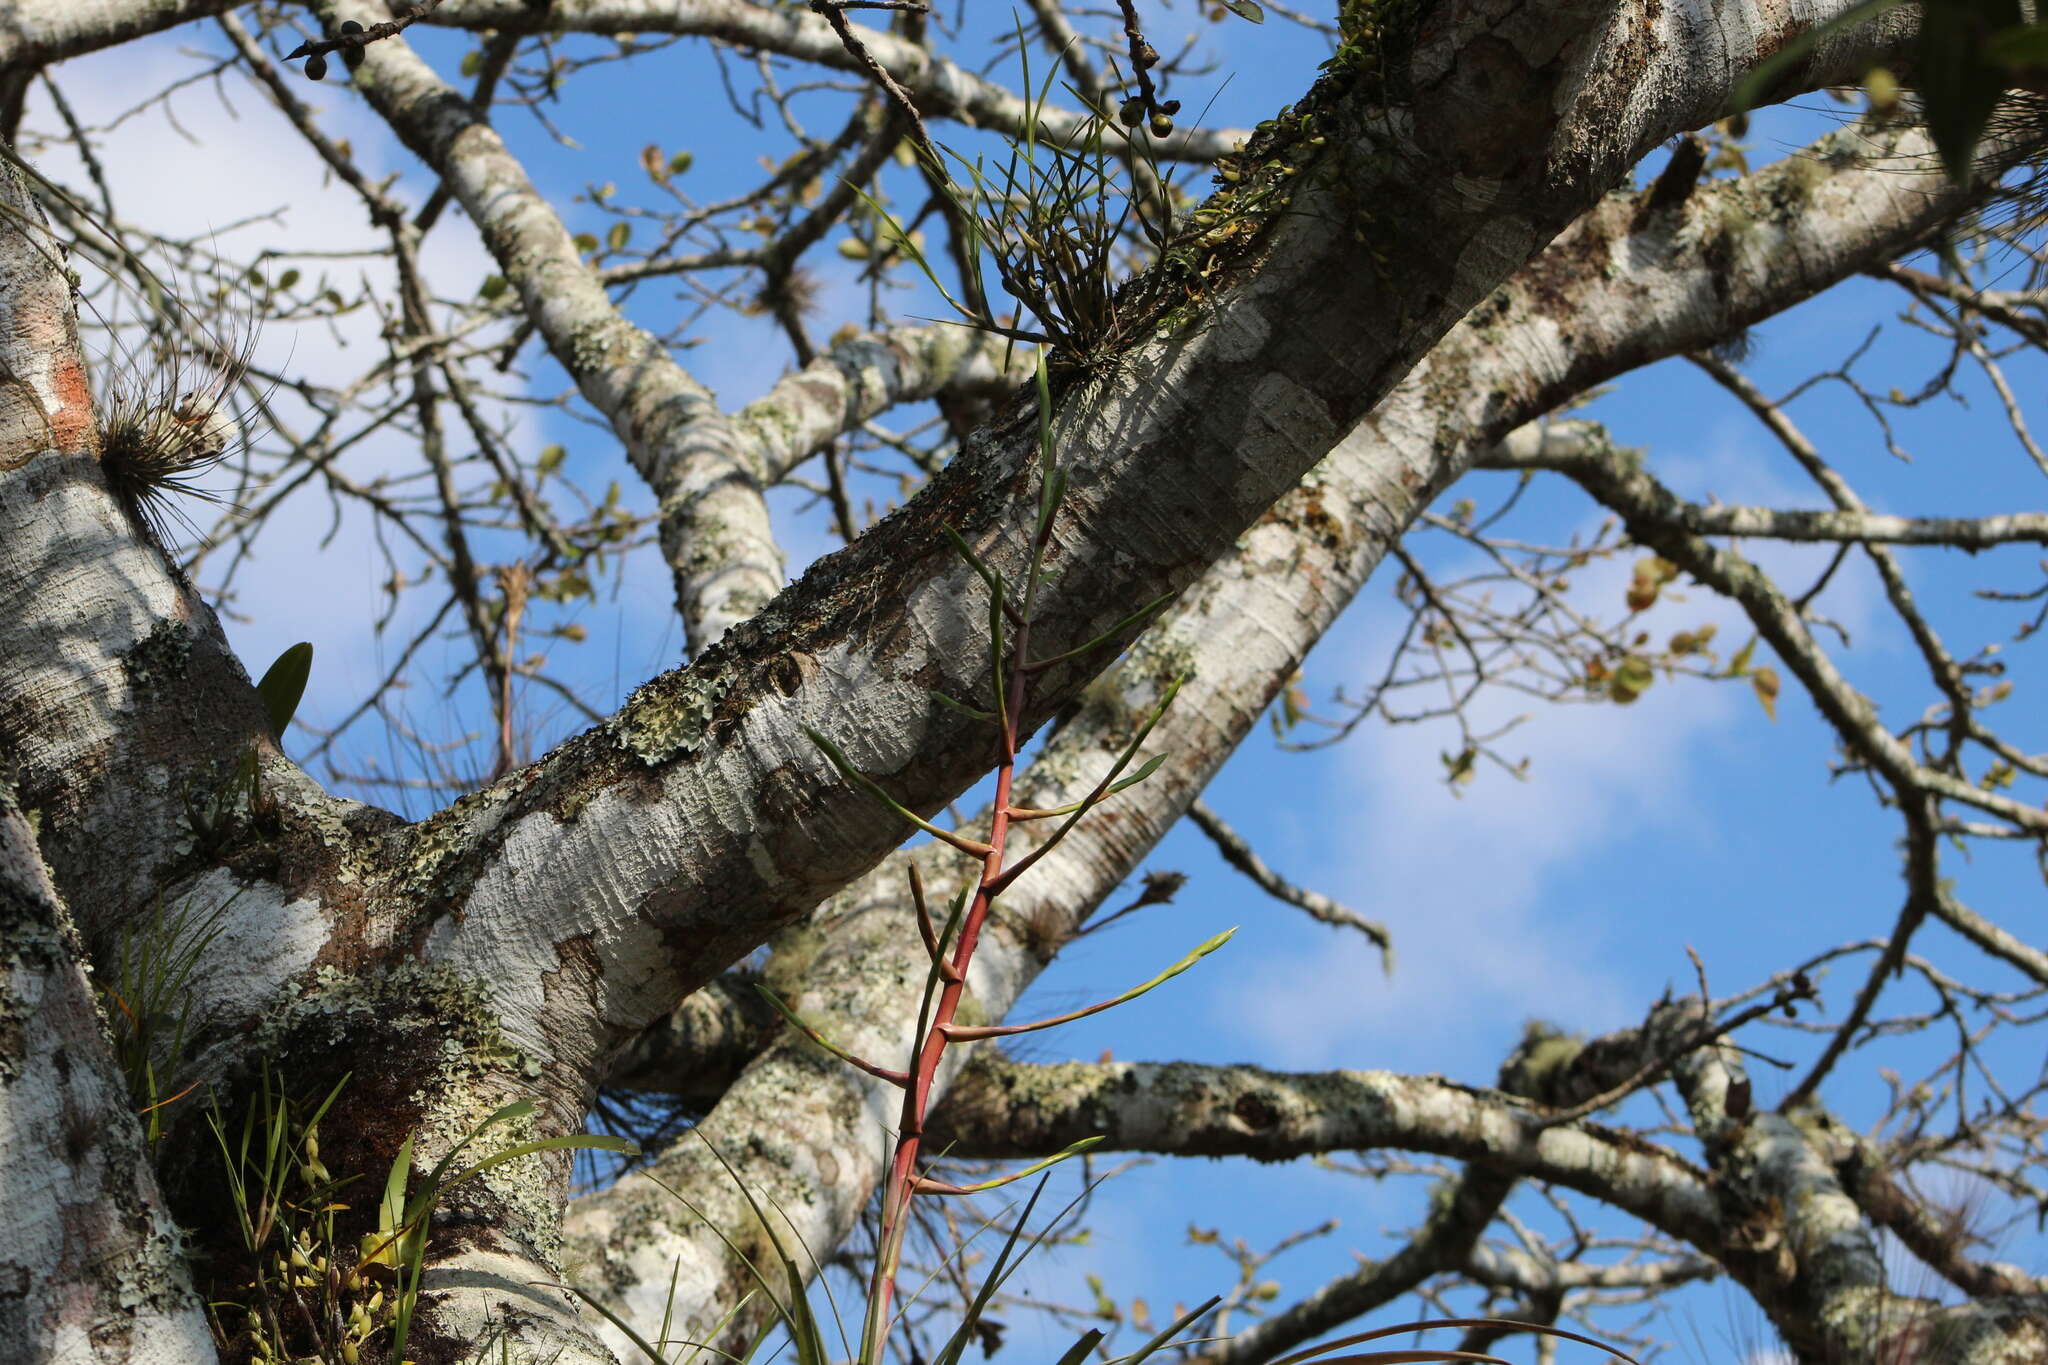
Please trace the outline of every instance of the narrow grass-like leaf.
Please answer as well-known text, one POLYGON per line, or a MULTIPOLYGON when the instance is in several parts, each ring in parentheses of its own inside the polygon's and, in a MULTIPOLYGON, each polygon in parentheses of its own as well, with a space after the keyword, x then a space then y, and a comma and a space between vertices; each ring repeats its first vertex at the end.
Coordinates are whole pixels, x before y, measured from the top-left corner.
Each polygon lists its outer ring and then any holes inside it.
MULTIPOLYGON (((956 1330, 934 1357, 932 1365, 957 1365, 987 1304, 1001 1285, 1015 1269, 1012 1254, 1036 1204, 1043 1193, 1047 1182, 1041 1178, 1005 1239, 1003 1246, 973 1298, 968 1305, 956 1330)), ((1030 1245, 1035 1246, 1042 1235, 1033 1233, 1030 1245)), ((1015 1263, 1022 1263, 1020 1254, 1015 1263)))
POLYGON ((861 788, 900 817, 924 832, 971 856, 984 857, 991 851, 989 845, 962 836, 926 821, 897 802, 875 783, 857 770, 835 744, 816 730, 804 725, 803 731, 826 755, 841 774, 861 788))
POLYGON ((1038 541, 1044 541, 1052 521, 1064 499, 1068 476, 1064 469, 1049 470, 1043 484, 1040 514, 1035 534, 1038 541))
POLYGON ((933 700, 946 708, 984 722, 992 722, 997 719, 994 713, 968 705, 940 692, 934 691, 929 694, 933 700))
POLYGON ((566 1289, 607 1320, 655 1365, 671 1365, 663 1353, 638 1333, 630 1323, 614 1312, 602 1302, 579 1286, 571 1284, 553 1286, 566 1289))
POLYGON ((1185 680, 1183 676, 1170 684, 1152 714, 1127 745, 1096 788, 1051 836, 1001 874, 992 886, 992 895, 999 895, 1040 859, 1052 851, 1074 828, 1090 807, 1103 797, 1115 784, 1174 700, 1185 680))
POLYGON ((629 1156, 637 1155, 639 1150, 636 1144, 624 1138, 606 1135, 574 1134, 532 1140, 516 1144, 478 1162, 440 1183, 439 1190, 442 1192, 505 1163, 540 1152, 562 1150, 602 1150, 629 1156))
POLYGON ((1596 1339, 1551 1326, 1489 1318, 1445 1318, 1398 1324, 1348 1336, 1272 1361, 1269 1365, 1301 1365, 1313 1361, 1325 1365, 1391 1365, 1405 1361, 1470 1360, 1497 1361, 1497 1357, 1457 1353, 1384 1352, 1331 1358, 1330 1352, 1389 1337, 1438 1328, 1501 1329, 1538 1334, 1591 1346, 1631 1365, 1638 1365, 1633 1358, 1596 1339))
POLYGON ((1047 658, 1031 660, 1023 665, 1026 672, 1039 671, 1098 649, 1160 610, 1172 601, 1178 594, 1177 590, 1162 594, 1134 612, 1123 618, 1109 629, 1083 644, 1047 658))
MULTIPOLYGON (((925 276, 946 303, 964 317, 973 320, 977 315, 953 297, 942 280, 893 214, 863 187, 846 182, 885 229, 877 235, 886 238, 885 248, 892 245, 910 259, 925 276)), ((942 174, 933 178, 940 185, 950 184, 950 178, 942 174)))
POLYGON ((992 593, 1000 597, 1002 589, 1001 582, 995 571, 982 560, 955 527, 948 523, 942 523, 942 529, 958 553, 983 580, 992 593))
MULTIPOLYGON (((730 1177, 755 1216, 783 1268, 789 1300, 786 1305, 770 1291, 770 1295, 795 1347, 799 1365, 831 1365, 814 1314, 808 1304, 803 1276, 749 1187, 718 1149, 706 1140, 706 1146, 730 1177)), ((756 1278, 766 1287, 766 1281, 755 1271, 756 1278)))
MULTIPOLYGON (((676 1365, 692 1365, 698 1356, 709 1350, 728 1360, 747 1361, 756 1353, 768 1333, 765 1328, 757 1333, 744 1356, 735 1358, 729 1353, 705 1343, 683 1342, 691 1347, 691 1352, 676 1365)), ((716 1341, 751 1301, 759 1290, 751 1288, 743 1293, 734 1304, 713 1326, 708 1335, 711 1340, 716 1341)), ((662 1344, 668 1343, 667 1325, 672 1315, 675 1277, 679 1272, 679 1257, 676 1270, 673 1272, 669 1306, 665 1311, 662 1344)))
MULTIPOLYGON (((666 1192, 708 1228, 720 1241, 731 1255, 744 1266, 760 1290, 766 1293, 778 1321, 787 1322, 787 1316, 774 1290, 750 1256, 691 1200, 648 1169, 641 1173, 666 1192)), ((706 1145, 737 1182, 738 1178, 707 1138, 706 1145)))
POLYGON ((1174 1342, 1181 1332, 1208 1312, 1221 1301, 1221 1295, 1216 1295, 1187 1312, 1133 1353, 1114 1359, 1108 1365, 1138 1365, 1174 1342))
POLYGON ((831 1055, 864 1072, 898 1086, 907 1086, 910 1078, 906 1073, 881 1067, 843 1049, 802 1018, 773 991, 764 984, 757 982, 754 988, 789 1024, 831 1055))
MULTIPOLYGON (((833 1316, 844 1346, 846 1340, 843 1320, 840 1316, 835 1296, 832 1292, 829 1279, 823 1275, 824 1264, 804 1239, 796 1220, 791 1217, 770 1192, 766 1197, 776 1212, 795 1235, 799 1246, 810 1263, 817 1283, 823 1288, 829 1309, 833 1316)), ((811 1312, 806 1297, 804 1310, 811 1315, 814 1329, 816 1325, 815 1314, 811 1312)), ((818 1332, 819 1350, 823 1352, 822 1332, 818 1332)), ((794 1269, 794 1261, 785 1256, 785 1264, 794 1269)))
POLYGON ((1237 930, 1234 926, 1206 940, 1170 967, 1143 983, 1114 997, 1068 1013, 1021 1024, 979 1025, 948 1025, 946 1031, 949 1039, 958 1042, 1010 1036, 1047 1029, 1093 1015, 1135 999, 1191 968, 1204 957, 1219 949, 1232 938, 1237 930))
POLYGON ((955 1195, 974 1195, 1003 1187, 1047 1170, 1051 1167, 1093 1148, 1106 1139, 1102 1134, 1080 1139, 1058 1152, 1011 1173, 971 1185, 961 1185, 931 1180, 920 1180, 919 1188, 926 1191, 955 1195))
POLYGON ((1166 759, 1167 755, 1159 754, 1147 760, 1137 772, 1113 783, 1099 793, 1091 793, 1090 797, 1059 807, 1046 809, 1022 807, 1011 809, 1010 817, 1013 822, 1022 822, 1066 815, 1084 810, 1106 798, 1141 783, 1154 774, 1166 759))
POLYGON ((1087 1360, 1104 1337, 1105 1333, 1102 1329, 1090 1329, 1080 1336, 1058 1361, 1056 1365, 1082 1365, 1087 1360))

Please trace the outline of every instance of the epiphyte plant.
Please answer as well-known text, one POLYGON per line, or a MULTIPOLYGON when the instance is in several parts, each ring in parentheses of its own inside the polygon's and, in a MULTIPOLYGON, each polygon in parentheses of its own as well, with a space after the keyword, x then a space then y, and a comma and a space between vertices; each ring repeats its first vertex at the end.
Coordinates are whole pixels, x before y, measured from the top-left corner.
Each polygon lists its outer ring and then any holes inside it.
POLYGON ((955 547, 989 589, 989 705, 985 708, 935 693, 937 702, 996 728, 999 738, 993 810, 985 839, 937 825, 906 809, 855 768, 836 744, 815 730, 806 731, 836 768, 874 800, 934 839, 980 865, 978 875, 954 897, 941 922, 933 915, 915 867, 910 876, 911 900, 929 964, 911 1058, 902 1069, 884 1066, 842 1050, 765 988, 770 1002, 812 1041, 864 1072, 903 1090, 901 1115, 882 1195, 882 1228, 867 1305, 860 1360, 879 1361, 889 1332, 896 1275, 912 1200, 920 1194, 971 1195, 1012 1183, 1092 1147, 1099 1139, 1086 1138, 1023 1170, 970 1186, 930 1178, 919 1169, 927 1111, 941 1063, 953 1044, 1015 1036, 1076 1020, 1134 999, 1182 972, 1229 940, 1235 929, 1215 935, 1155 977, 1111 999, 1052 1018, 1013 1024, 964 1024, 958 1017, 976 947, 996 900, 1098 805, 1155 773, 1164 756, 1155 756, 1131 772, 1138 753, 1180 686, 1170 686, 1106 773, 1081 800, 1048 810, 1017 805, 1013 795, 1031 678, 1044 669, 1112 645, 1164 606, 1166 598, 1152 601, 1089 642, 1048 657, 1034 657, 1031 647, 1036 608, 1054 524, 1064 498, 1066 475, 1058 466, 1052 437, 1050 389, 1042 351, 1037 368, 1041 470, 1040 496, 1021 594, 948 526, 955 547), (1040 820, 1059 820, 1054 832, 1021 858, 1008 857, 1013 827, 1040 820))
POLYGON ((947 197, 963 238, 961 296, 956 296, 920 249, 916 237, 865 189, 860 193, 888 245, 903 252, 967 325, 1008 339, 1053 348, 1056 363, 1085 366, 1113 352, 1129 331, 1126 317, 1143 313, 1136 301, 1120 299, 1119 249, 1134 226, 1156 247, 1166 243, 1172 198, 1171 174, 1160 170, 1154 141, 1171 133, 1167 104, 1152 100, 1150 78, 1142 80, 1146 93, 1105 112, 1080 91, 1065 87, 1092 112, 1066 145, 1045 139, 1038 134, 1057 71, 1033 87, 1029 51, 1020 29, 1018 46, 1026 105, 1021 132, 1000 164, 928 143, 922 149, 933 185, 947 197), (1000 321, 990 310, 981 261, 986 250, 1005 289, 1036 322, 1039 330, 1000 321), (1134 183, 1126 186, 1118 168, 1126 167, 1134 183), (959 177, 941 159, 957 164, 959 177))
POLYGON ((159 326, 138 344, 137 352, 110 364, 99 385, 96 406, 102 472, 117 502, 157 548, 168 553, 178 527, 197 537, 197 530, 178 504, 183 497, 218 504, 227 500, 204 483, 205 475, 246 445, 247 434, 234 409, 234 396, 246 374, 256 338, 254 301, 226 340, 217 340, 171 296, 160 295, 159 326))

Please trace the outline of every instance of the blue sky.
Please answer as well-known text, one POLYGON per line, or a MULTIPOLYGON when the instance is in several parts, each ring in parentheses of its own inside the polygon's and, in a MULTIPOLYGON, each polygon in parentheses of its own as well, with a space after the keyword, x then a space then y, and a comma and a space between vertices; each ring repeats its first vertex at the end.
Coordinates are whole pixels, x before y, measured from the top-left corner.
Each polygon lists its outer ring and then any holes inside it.
MULTIPOLYGON (((1789 680, 1774 723, 1742 683, 1659 682, 1635 706, 1540 707, 1510 696, 1481 702, 1495 716, 1532 715, 1501 747, 1532 762, 1525 781, 1488 769, 1457 794, 1443 784, 1438 753, 1457 742, 1448 726, 1362 727, 1347 743, 1308 753, 1282 753, 1260 729, 1207 797, 1283 873, 1390 925, 1400 962, 1389 980, 1370 945, 1267 900, 1185 828, 1147 863, 1192 874, 1178 901, 1076 945, 1034 990, 1025 1012, 1068 1007, 1139 981, 1221 927, 1243 926, 1229 950, 1142 1001, 1043 1038, 1034 1055, 1257 1062, 1278 1067, 1385 1067, 1487 1082, 1531 1015, 1589 1034, 1634 1023, 1665 988, 1690 986, 1689 944, 1724 994, 1840 941, 1887 933, 1901 900, 1896 823, 1855 779, 1828 780, 1834 738, 1789 680)), ((1272 1267, 1290 1297, 1393 1245, 1382 1236, 1419 1220, 1422 1189, 1412 1178, 1370 1183, 1309 1168, 1160 1162, 1124 1174, 1097 1195, 1093 1241, 1035 1269, 1037 1294, 1077 1299, 1079 1275, 1096 1269, 1117 1293, 1164 1306, 1223 1288, 1229 1269, 1214 1252, 1181 1244, 1190 1221, 1262 1244, 1334 1215, 1343 1227, 1272 1267)), ((578 231, 602 232, 610 219, 573 196, 609 179, 633 194, 642 145, 695 152, 687 188, 707 200, 749 183, 758 156, 787 150, 778 127, 752 128, 727 108, 705 49, 686 43, 583 82, 553 115, 578 147, 556 143, 517 111, 501 121, 530 172, 578 231)), ((255 93, 231 79, 232 115, 209 87, 189 89, 175 103, 179 125, 264 160, 258 176, 192 148, 161 118, 135 120, 113 135, 108 165, 130 213, 196 233, 277 208, 282 217, 232 237, 302 250, 371 242, 367 225, 255 93)), ((328 509, 310 498, 292 509, 242 587, 230 633, 254 673, 296 638, 319 646, 308 714, 331 719, 382 670, 369 529, 351 517, 321 550, 328 509)), ((1803 398, 1793 412, 1879 510, 1964 513, 2039 507, 2041 481, 1978 381, 1965 407, 1944 398, 1898 419, 1911 464, 1891 457, 1839 386, 1803 398)), ((1588 410, 1688 497, 1820 506, 1766 434, 1698 371, 1674 361, 1630 377, 1588 410)), ((1218 70, 1175 89, 1192 113, 1215 91, 1209 123, 1247 126, 1306 89, 1319 41, 1279 25, 1208 27, 1183 6, 1155 14, 1158 45, 1193 27, 1218 70)), ((592 633, 577 670, 601 710, 680 653, 665 571, 648 554, 580 618, 592 633)), ((1837 362, 1903 303, 1895 290, 1859 281, 1759 328, 1746 369, 1772 392, 1837 362)), ((1931 694, 1869 571, 1852 560, 1821 602, 1855 641, 1837 660, 1891 718, 1916 714, 1931 694)), ((1908 555, 1912 586, 1960 653, 2010 636, 2018 613, 1972 599, 1975 588, 2034 586, 2031 553, 1908 555)), ((67 93, 93 121, 194 64, 180 49, 219 41, 195 28, 60 67, 67 93)), ((682 361, 735 408, 779 375, 785 350, 769 324, 717 314, 682 361)), ((1948 861, 1962 898, 2031 942, 2042 939, 2040 875, 2022 849, 1991 849, 1948 861)), ((1400 618, 1379 580, 1310 659, 1304 685, 1317 702, 1371 677, 1400 618)), ((315 90, 326 121, 374 175, 395 172, 416 203, 424 179, 351 93, 334 81, 315 90)), ((1740 1359, 1725 1324, 1753 1321, 1718 1287, 1680 1296, 1683 1318, 1654 1330, 1683 1342, 1676 1359, 1740 1359)), ((639 497, 609 437, 543 412, 518 437, 570 446, 570 470, 598 490, 614 475, 639 497)), ((1872 390, 1915 389, 1930 367, 1927 341, 1891 324, 1858 371, 1872 390)), ((1569 487, 1534 489, 1514 524, 1552 543, 1598 526, 1601 514, 1569 487)), ((460 297, 494 270, 466 223, 451 221, 430 239, 429 268, 460 297)), ((298 373, 341 374, 360 360, 344 330, 262 343, 298 373)), ((1747 636, 1732 612, 1695 588, 1652 618, 1658 633, 1716 619, 1724 654, 1747 636)), ((824 509, 777 501, 792 572, 829 545, 824 509)), ((1851 1058, 1828 1093, 1853 1122, 1868 1119, 1883 1092, 1868 1063, 1851 1058)), ((1825 110, 1759 119, 1752 161, 1813 135, 1825 110)), ((2003 980, 2002 970, 1933 928, 1917 946, 1969 980, 2003 980)), ((827 251, 822 333, 858 305, 853 266, 827 251)), ((1579 574, 1586 599, 1617 615, 1629 561, 1579 574)), ((2037 640, 2007 646, 2018 687, 2006 725, 2026 715, 2037 640)), ((447 734, 483 722, 422 691, 415 714, 447 734)), ((415 28, 420 47, 452 78, 467 43, 415 28)), ((635 298, 635 317, 662 327, 675 317, 670 290, 655 285, 635 298)), ((2019 1082, 2039 1069, 2039 1042, 2002 1049, 2019 1082)), ((1815 555, 1780 549, 1758 557, 1797 581, 1815 555)), ((2020 1239, 2001 1254, 2037 1271, 2048 1266, 2040 1239, 2020 1239)), ((1937 1055, 1945 1040, 1892 1046, 1894 1066, 1937 1055)), ((367 449, 362 469, 403 467, 402 445, 367 449)), ((1498 497, 1500 476, 1477 476, 1449 497, 1498 497)), ((1830 1006, 1844 1007, 1860 971, 1826 982, 1830 1006)), ((2039 393, 2041 366, 2015 359, 2014 383, 2039 393)), ((1423 541, 1429 564, 1454 569, 1462 552, 1423 541)), ((1761 1030, 1754 1045, 1798 1053, 1804 1043, 1761 1030)), ((1759 1101, 1773 1101, 1786 1083, 1759 1066, 1759 1101)), ((562 388, 560 372, 538 363, 536 390, 562 388)), ((928 296, 899 303, 904 313, 939 313, 928 296)), ((836 95, 819 95, 813 117, 827 127, 836 95)))

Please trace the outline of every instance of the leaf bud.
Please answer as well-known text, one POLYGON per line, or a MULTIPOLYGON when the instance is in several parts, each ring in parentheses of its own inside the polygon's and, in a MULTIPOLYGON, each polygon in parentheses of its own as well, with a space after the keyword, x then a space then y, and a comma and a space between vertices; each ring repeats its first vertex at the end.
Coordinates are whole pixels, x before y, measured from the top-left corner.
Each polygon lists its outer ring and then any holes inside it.
POLYGON ((1119 120, 1125 127, 1135 127, 1144 120, 1146 113, 1145 101, 1141 98, 1132 98, 1124 101, 1119 109, 1119 120))

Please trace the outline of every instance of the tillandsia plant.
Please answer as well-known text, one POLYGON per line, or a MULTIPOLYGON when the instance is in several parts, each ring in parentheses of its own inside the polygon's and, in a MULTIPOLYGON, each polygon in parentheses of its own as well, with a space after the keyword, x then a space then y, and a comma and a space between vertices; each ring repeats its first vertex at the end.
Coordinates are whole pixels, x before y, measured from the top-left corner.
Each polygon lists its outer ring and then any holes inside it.
POLYGON ((1018 42, 1026 107, 1020 136, 999 163, 927 142, 921 149, 933 186, 948 198, 961 237, 962 299, 950 290, 909 231, 864 189, 860 195, 880 225, 881 244, 908 257, 967 325, 1016 341, 1053 348, 1062 364, 1086 365, 1114 349, 1130 330, 1122 320, 1141 311, 1119 296, 1124 275, 1117 254, 1134 229, 1157 248, 1167 242, 1173 201, 1172 176, 1160 170, 1155 142, 1173 131, 1166 109, 1179 110, 1178 102, 1132 97, 1118 109, 1101 110, 1082 92, 1066 87, 1091 113, 1072 140, 1063 144, 1043 139, 1038 131, 1057 71, 1034 86, 1027 45, 1020 30, 1018 42), (982 259, 986 250, 1003 286, 1039 324, 1036 330, 997 318, 988 306, 982 259))
MULTIPOLYGON (((92 388, 101 471, 116 501, 148 541, 169 559, 182 530, 192 542, 204 538, 182 505, 186 499, 233 508, 233 501, 206 481, 215 468, 248 449, 257 413, 267 401, 267 393, 244 394, 270 287, 255 268, 246 277, 187 275, 183 296, 125 242, 120 225, 102 217, 0 141, 0 163, 23 179, 58 221, 86 229, 116 266, 102 260, 108 283, 140 300, 141 336, 124 340, 134 323, 112 308, 104 315, 82 291, 78 302, 108 337, 92 388)), ((78 288, 82 280, 66 261, 58 263, 78 288)))

